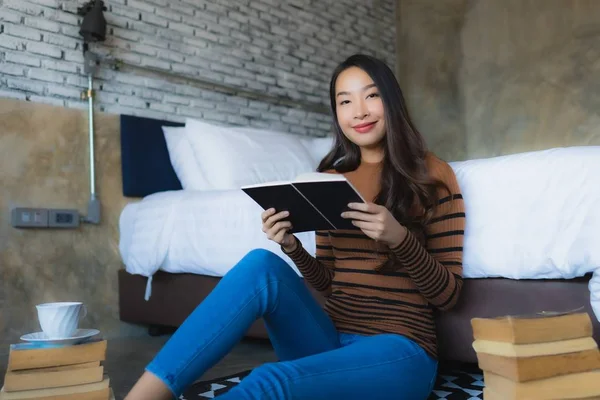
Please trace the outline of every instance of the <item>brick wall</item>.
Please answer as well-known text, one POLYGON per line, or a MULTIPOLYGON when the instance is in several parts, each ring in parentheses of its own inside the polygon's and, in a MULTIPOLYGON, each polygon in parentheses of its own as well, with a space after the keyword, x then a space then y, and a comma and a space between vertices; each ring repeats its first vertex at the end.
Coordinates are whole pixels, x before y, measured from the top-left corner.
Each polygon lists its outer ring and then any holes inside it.
MULTIPOLYGON (((181 121, 189 116, 221 123, 279 129, 301 134, 322 135, 329 131, 328 100, 328 82, 333 69, 340 60, 355 52, 363 52, 381 57, 393 68, 395 63, 395 0, 106 0, 107 40, 90 48, 106 60, 95 76, 96 102, 98 109, 112 113, 137 115, 181 121), (121 60, 124 64, 118 69, 111 67, 110 60, 121 60)), ((87 79, 83 71, 82 39, 78 33, 81 18, 75 12, 85 1, 33 0, 0 0, 0 97, 11 97, 71 107, 88 107, 79 95, 87 86, 87 79)))

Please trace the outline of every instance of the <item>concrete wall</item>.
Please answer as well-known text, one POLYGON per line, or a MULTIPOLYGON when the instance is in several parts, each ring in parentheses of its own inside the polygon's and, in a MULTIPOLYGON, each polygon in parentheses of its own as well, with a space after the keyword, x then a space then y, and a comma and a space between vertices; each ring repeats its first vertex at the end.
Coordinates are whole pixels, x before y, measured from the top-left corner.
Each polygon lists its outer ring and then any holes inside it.
POLYGON ((477 1, 455 0, 399 0, 397 22, 398 75, 407 95, 414 116, 433 150, 448 160, 483 157, 562 146, 600 144, 600 32, 600 3, 592 0, 537 0, 524 2, 519 0, 481 0, 477 1))
POLYGON ((118 116, 98 112, 95 116, 96 128, 96 189, 102 204, 102 220, 100 225, 83 225, 77 230, 33 230, 12 228, 10 224, 10 209, 16 206, 29 207, 75 208, 85 213, 89 194, 87 116, 86 111, 11 99, 0 99, 0 211, 0 342, 16 342, 21 335, 39 330, 35 305, 42 302, 61 301, 82 301, 87 305, 89 313, 81 327, 100 329, 107 337, 142 333, 141 329, 118 322, 117 271, 121 266, 118 248, 118 221, 120 212, 129 199, 122 197, 119 125, 118 116))

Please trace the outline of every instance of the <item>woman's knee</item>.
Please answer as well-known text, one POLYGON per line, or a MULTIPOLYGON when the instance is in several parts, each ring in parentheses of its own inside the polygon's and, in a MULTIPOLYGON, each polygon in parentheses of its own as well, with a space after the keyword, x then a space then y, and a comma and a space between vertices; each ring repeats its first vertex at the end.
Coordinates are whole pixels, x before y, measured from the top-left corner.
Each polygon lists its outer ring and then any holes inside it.
POLYGON ((255 391, 262 390, 263 397, 259 398, 285 398, 285 393, 289 392, 289 388, 287 384, 290 380, 291 376, 287 373, 284 362, 272 362, 263 364, 257 367, 244 379, 247 389, 255 391))
POLYGON ((257 248, 250 251, 236 264, 235 269, 240 269, 248 273, 256 274, 273 273, 278 274, 285 273, 287 270, 291 269, 285 260, 273 252, 269 250, 261 248, 257 248))

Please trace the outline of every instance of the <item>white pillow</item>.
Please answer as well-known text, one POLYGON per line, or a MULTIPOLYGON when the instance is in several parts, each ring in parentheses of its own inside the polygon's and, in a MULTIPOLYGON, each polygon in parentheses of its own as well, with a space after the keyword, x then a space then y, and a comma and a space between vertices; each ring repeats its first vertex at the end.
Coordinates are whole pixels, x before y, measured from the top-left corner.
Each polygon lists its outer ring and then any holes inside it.
POLYGON ((186 131, 186 127, 181 127, 163 126, 162 128, 167 146, 171 163, 176 174, 183 188, 184 189, 209 190, 210 186, 208 182, 205 178, 192 148, 186 131))
POLYGON ((302 137, 302 142, 305 146, 311 155, 315 163, 315 169, 321 161, 333 147, 333 136, 328 136, 326 137, 302 137))
POLYGON ((456 174, 464 199, 467 218, 464 245, 464 275, 471 278, 502 277, 517 279, 539 279, 579 277, 600 267, 600 146, 582 146, 576 147, 560 148, 450 163, 456 174))
POLYGON ((314 162, 315 171, 321 161, 332 148, 333 146, 333 136, 321 137, 302 136, 300 135, 283 132, 261 129, 245 127, 235 127, 231 130, 252 134, 261 134, 266 132, 271 134, 275 134, 283 136, 288 136, 290 140, 299 140, 306 148, 314 162))
MULTIPOLYGON (((188 118, 186 122, 185 133, 194 157, 198 170, 205 179, 209 190, 217 190, 238 189, 242 186, 270 181, 292 179, 302 173, 314 171, 314 161, 306 148, 302 143, 299 136, 270 131, 259 131, 252 129, 244 129, 213 125, 199 120, 188 118)), ((207 190, 205 186, 196 179, 183 189, 207 190)))

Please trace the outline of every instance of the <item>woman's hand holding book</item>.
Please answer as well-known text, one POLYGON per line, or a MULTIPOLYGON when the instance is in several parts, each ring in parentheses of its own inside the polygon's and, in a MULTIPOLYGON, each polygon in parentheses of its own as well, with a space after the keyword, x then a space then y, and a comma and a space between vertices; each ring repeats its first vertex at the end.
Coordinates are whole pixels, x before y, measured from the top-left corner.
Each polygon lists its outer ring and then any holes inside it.
POLYGON ((403 241, 407 234, 407 229, 395 219, 391 213, 386 207, 372 203, 351 203, 347 205, 352 211, 343 212, 341 216, 344 218, 351 219, 353 225, 361 229, 367 236, 392 248, 398 247, 403 241))
POLYGON ((272 208, 271 208, 261 213, 261 219, 263 224, 262 229, 267 236, 268 239, 277 243, 283 247, 286 252, 290 252, 294 251, 297 245, 295 236, 287 232, 292 228, 291 222, 283 220, 289 216, 289 212, 285 211, 279 212, 272 208))

